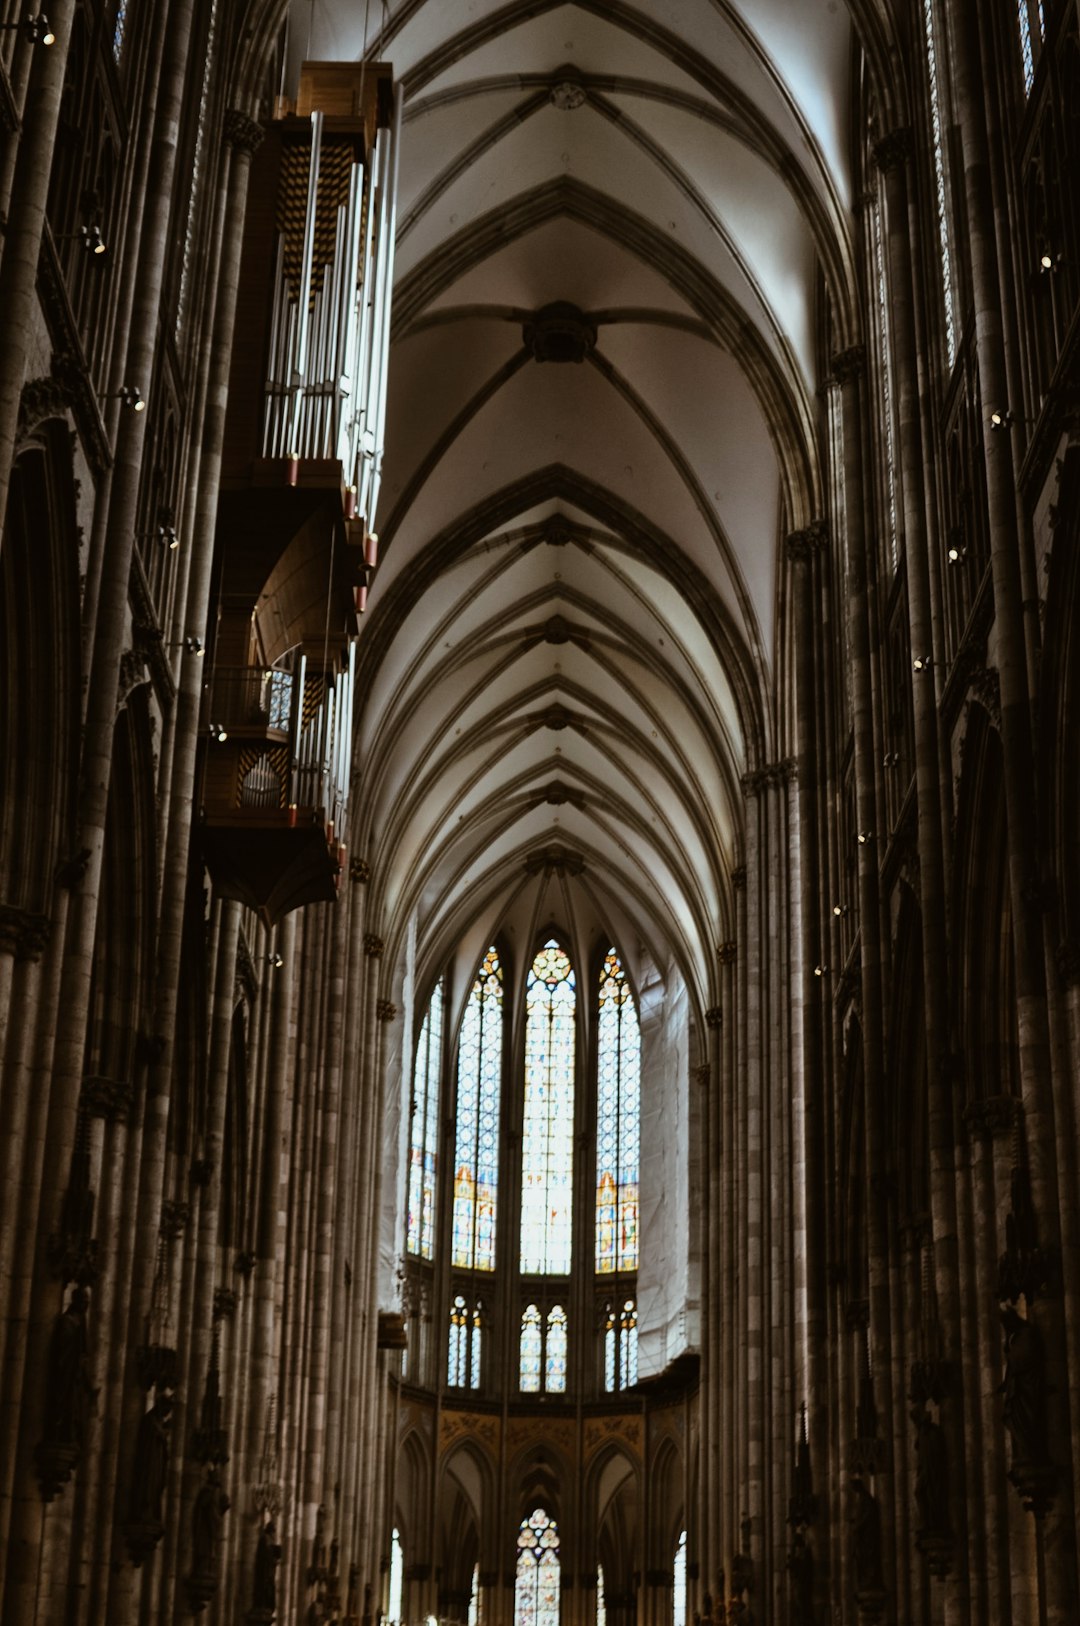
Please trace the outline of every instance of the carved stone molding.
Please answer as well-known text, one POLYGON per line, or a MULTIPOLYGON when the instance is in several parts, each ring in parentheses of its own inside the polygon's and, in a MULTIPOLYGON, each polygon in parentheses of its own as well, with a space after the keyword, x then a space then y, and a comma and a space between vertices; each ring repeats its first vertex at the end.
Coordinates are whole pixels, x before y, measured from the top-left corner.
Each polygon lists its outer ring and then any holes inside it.
POLYGON ((369 882, 371 875, 370 864, 365 859, 355 858, 350 861, 349 872, 350 880, 355 883, 362 884, 369 882))
POLYGON ((263 142, 265 132, 260 124, 238 109, 233 108, 226 111, 224 119, 224 135, 226 142, 234 148, 251 156, 263 142))
POLYGON ((735 890, 740 890, 745 889, 747 880, 746 868, 745 865, 740 865, 733 868, 730 873, 730 877, 732 886, 735 890))
POLYGON ((834 354, 832 358, 832 368, 834 376, 842 386, 856 381, 865 373, 866 355, 865 347, 861 345, 854 345, 834 354))
POLYGON ((1018 1100, 1010 1095, 1003 1094, 977 1099, 969 1103, 963 1114, 964 1121, 972 1134, 997 1139, 1010 1133, 1018 1115, 1018 1100))
POLYGON ((166 1200, 162 1205, 159 1229, 161 1237, 167 1242, 174 1240, 180 1236, 189 1222, 191 1210, 189 1203, 175 1200, 166 1200))
POLYGON ((894 129, 873 144, 873 155, 876 166, 884 174, 909 162, 914 153, 914 143, 911 127, 904 126, 894 129))
POLYGON ((145 658, 142 653, 129 647, 121 653, 119 666, 116 705, 117 714, 123 710, 136 689, 150 682, 150 675, 145 658))
POLYGON ((80 1093, 80 1104, 90 1117, 99 1117, 108 1122, 127 1122, 134 1100, 134 1087, 131 1081, 114 1079, 98 1075, 88 1075, 83 1077, 80 1093))
POLYGON ((576 306, 567 302, 560 301, 548 305, 539 310, 524 323, 522 333, 524 345, 537 363, 581 363, 594 349, 597 337, 597 324, 576 306))
POLYGON ((828 530, 826 520, 816 520, 807 527, 790 532, 785 539, 785 551, 789 559, 796 563, 808 562, 817 554, 825 550, 828 542, 828 530))
POLYGON ((711 1029, 717 1029, 722 1025, 723 1019, 723 1014, 722 1009, 719 1005, 715 1005, 706 1010, 705 1015, 706 1024, 711 1029))
POLYGON ((788 784, 797 777, 797 765, 794 758, 785 758, 746 773, 742 776, 741 783, 744 796, 749 797, 757 796, 764 790, 788 784))
POLYGON ((20 961, 38 961, 48 945, 51 930, 51 922, 47 917, 10 905, 0 905, 0 952, 7 952, 20 961))
POLYGON ((18 415, 18 436, 20 440, 26 439, 42 423, 51 419, 66 418, 73 401, 73 393, 69 381, 50 374, 28 380, 21 391, 18 415))
POLYGON ((385 950, 385 942, 378 936, 370 933, 365 935, 363 942, 364 952, 370 958, 377 959, 381 958, 385 950))
POLYGON ((397 1008, 394 1003, 386 999, 378 999, 375 1013, 377 1019, 384 1022, 391 1022, 397 1017, 397 1008))
POLYGON ((584 858, 579 854, 560 847, 553 846, 531 856, 525 860, 524 868, 527 874, 544 874, 551 873, 575 875, 582 873, 585 867, 584 858))
POLYGON ((728 940, 718 945, 717 956, 719 963, 723 965, 736 963, 738 949, 736 940, 728 940))
POLYGON ((554 513, 546 522, 544 526, 543 540, 547 545, 559 547, 565 546, 576 540, 577 533, 569 519, 561 513, 554 513))
POLYGON ((553 84, 549 93, 549 100, 554 107, 562 111, 575 111, 584 105, 587 99, 587 93, 582 83, 565 77, 553 84))

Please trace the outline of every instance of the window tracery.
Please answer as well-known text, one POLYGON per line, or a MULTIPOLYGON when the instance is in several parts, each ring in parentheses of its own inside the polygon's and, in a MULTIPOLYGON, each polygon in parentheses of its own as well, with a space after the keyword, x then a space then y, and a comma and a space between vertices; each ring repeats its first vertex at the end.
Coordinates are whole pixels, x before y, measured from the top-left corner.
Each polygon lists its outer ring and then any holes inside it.
POLYGON ((640 1029, 628 980, 613 946, 605 956, 599 979, 597 1115, 596 1270, 601 1273, 636 1270, 638 1261, 638 1219, 640 1136, 640 1029))
POLYGON ((519 1531, 515 1594, 515 1626, 559 1626, 560 1574, 558 1526, 543 1508, 538 1508, 522 1521, 519 1531))
POLYGON ((452 1387, 479 1389, 481 1382, 483 1315, 483 1302, 478 1298, 470 1304, 462 1293, 457 1293, 451 1305, 448 1347, 448 1384, 452 1387))
POLYGON ((923 15, 927 55, 927 67, 941 270, 944 305, 947 356, 950 368, 955 361, 958 347, 956 327, 948 192, 937 36, 933 0, 923 0, 923 15))
POLYGON ((454 1267, 494 1271, 497 1212, 499 1108, 503 1041, 503 990, 502 971, 497 950, 493 945, 486 953, 467 1002, 459 1041, 452 1256, 454 1267))
POLYGON ((565 1275, 570 1272, 572 1247, 576 1003, 575 976, 568 957, 556 940, 550 939, 535 957, 527 980, 525 1086, 522 1136, 522 1182, 520 1267, 523 1274, 565 1275))
POLYGON ((609 1300, 605 1306, 604 1321, 604 1387, 607 1392, 621 1391, 630 1387, 637 1382, 638 1371, 637 1352, 637 1319, 636 1302, 631 1296, 621 1302, 609 1300))
POLYGON ((435 1237, 439 1096, 443 1030, 444 986, 440 979, 432 995, 418 1041, 413 1076, 412 1107, 412 1130, 410 1154, 407 1220, 407 1250, 425 1259, 433 1258, 435 1237))

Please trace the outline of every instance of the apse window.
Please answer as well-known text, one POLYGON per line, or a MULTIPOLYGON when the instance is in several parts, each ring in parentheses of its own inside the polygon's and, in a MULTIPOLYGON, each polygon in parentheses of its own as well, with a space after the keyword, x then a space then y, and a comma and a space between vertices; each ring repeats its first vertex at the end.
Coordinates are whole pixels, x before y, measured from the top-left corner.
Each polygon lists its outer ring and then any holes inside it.
POLYGON ((451 1304, 448 1349, 448 1384, 452 1387, 475 1389, 480 1388, 483 1320, 483 1304, 479 1299, 469 1304, 463 1294, 457 1294, 451 1304))
POLYGON ((576 1001, 575 976, 569 958, 556 940, 550 939, 534 958, 526 984, 526 1031, 525 1086, 522 1137, 522 1177, 520 1271, 524 1274, 566 1275, 570 1272, 572 1247, 575 1064, 576 1060, 576 1001))
POLYGON ((534 1301, 527 1305, 522 1314, 520 1336, 519 1385, 522 1393, 562 1394, 566 1392, 568 1373, 568 1323, 565 1309, 559 1304, 552 1306, 544 1317, 534 1301))
POLYGON ((544 1509, 538 1507, 530 1516, 523 1520, 519 1529, 515 1593, 515 1626, 559 1626, 560 1576, 559 1546, 557 1525, 544 1509))
POLYGON ((503 1034, 503 972, 495 946, 489 947, 472 987, 463 1017, 458 1054, 452 1261, 457 1268, 493 1271, 495 1266, 498 1172, 498 1150, 503 1034))
POLYGON ((625 1390, 636 1384, 638 1375, 637 1342, 637 1316, 635 1299, 628 1298, 622 1301, 607 1301, 604 1315, 604 1386, 608 1393, 625 1390))

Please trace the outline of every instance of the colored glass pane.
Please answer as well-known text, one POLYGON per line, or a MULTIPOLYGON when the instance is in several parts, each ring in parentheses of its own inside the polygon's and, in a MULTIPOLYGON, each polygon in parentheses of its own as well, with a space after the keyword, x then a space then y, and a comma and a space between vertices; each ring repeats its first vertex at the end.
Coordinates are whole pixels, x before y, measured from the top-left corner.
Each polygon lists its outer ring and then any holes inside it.
POLYGON ((478 1302, 473 1311, 472 1316, 470 1359, 469 1367, 470 1385, 473 1389, 479 1389, 481 1380, 482 1308, 478 1302))
POLYGON ((515 1626, 558 1626, 560 1598, 560 1571, 557 1527, 544 1510, 539 1508, 521 1523, 518 1540, 515 1595, 515 1626))
POLYGON ((520 1388, 523 1392, 540 1393, 541 1379, 542 1338, 540 1312, 535 1304, 530 1304, 522 1314, 520 1346, 520 1388))
POLYGON ((638 1374, 637 1353, 637 1326, 636 1307, 633 1300, 627 1300, 624 1304, 620 1317, 619 1357, 620 1377, 619 1387, 625 1389, 636 1383, 638 1374))
POLYGON ((411 1143, 409 1168, 407 1250, 429 1260, 434 1249, 440 1062, 442 1045, 444 993, 441 981, 433 993, 424 1021, 417 1047, 413 1077, 411 1143))
POLYGON ((474 1566, 468 1613, 467 1626, 481 1626, 482 1618, 480 1600, 479 1575, 479 1568, 478 1564, 474 1566))
POLYGON ((604 1589, 604 1574, 602 1565, 597 1565, 597 1593, 596 1626, 606 1626, 606 1603, 604 1589))
POLYGON ((499 1112, 503 1027, 502 972, 495 947, 488 949, 466 1004, 458 1051, 452 1258, 455 1267, 493 1271, 495 1263, 497 1200, 499 1112))
POLYGON ((547 1332, 545 1350, 545 1390, 549 1393, 565 1393, 567 1385, 567 1318, 565 1310, 560 1306, 555 1306, 549 1312, 547 1320, 547 1332))
POLYGON ((450 1314, 448 1361, 448 1383, 452 1386, 465 1386, 468 1367, 468 1316, 464 1298, 459 1294, 454 1300, 450 1314))
POLYGON ((640 1147, 640 1028, 628 981, 614 948, 607 950, 599 981, 598 1025, 596 1269, 602 1273, 637 1269, 638 1262, 638 1190, 640 1147))
POLYGON ((686 1558, 687 1532, 683 1531, 680 1535, 675 1556, 673 1570, 673 1626, 686 1626, 686 1585, 687 1581, 686 1558))
POLYGON ((522 1273, 565 1274, 571 1270, 576 997, 574 973, 567 955, 553 939, 537 953, 527 978, 526 1010, 525 1094, 522 1143, 521 1267, 522 1273))
POLYGON ((617 1359, 617 1331, 613 1313, 609 1310, 605 1323, 604 1342, 604 1352, 605 1390, 612 1393, 616 1387, 617 1359))
POLYGON ((114 60, 119 66, 123 53, 127 14, 127 0, 119 0, 114 19, 112 48, 114 60))

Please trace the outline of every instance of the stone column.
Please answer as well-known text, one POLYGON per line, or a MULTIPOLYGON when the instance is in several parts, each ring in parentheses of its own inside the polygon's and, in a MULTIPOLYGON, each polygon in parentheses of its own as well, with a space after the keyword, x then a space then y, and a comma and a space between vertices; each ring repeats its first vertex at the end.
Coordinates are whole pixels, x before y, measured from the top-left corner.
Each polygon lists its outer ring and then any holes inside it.
MULTIPOLYGON (((988 427, 984 442, 994 604, 994 653, 999 674, 1009 877, 1017 1000, 1020 1070, 1031 1196, 1040 1247, 1057 1252, 1061 1238, 1058 1151, 1046 997, 1045 950, 1037 851, 1035 780, 1014 466, 1010 433, 988 427)), ((979 13, 975 0, 951 0, 954 96, 961 132, 981 399, 984 413, 1008 411, 1004 326, 978 37, 979 13)), ((1080 1393, 1075 1373, 1080 1356, 1069 1356, 1061 1293, 1027 1304, 1045 1351, 1047 1395, 1047 1448, 1057 1470, 1053 1502, 1044 1517, 1046 1586, 1043 1600, 1049 1626, 1064 1626, 1080 1612, 1072 1477, 1062 1459, 1062 1444, 1070 1438, 1068 1395, 1080 1393)))

